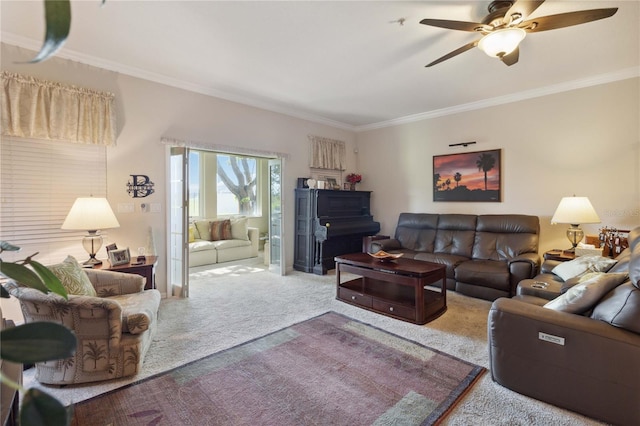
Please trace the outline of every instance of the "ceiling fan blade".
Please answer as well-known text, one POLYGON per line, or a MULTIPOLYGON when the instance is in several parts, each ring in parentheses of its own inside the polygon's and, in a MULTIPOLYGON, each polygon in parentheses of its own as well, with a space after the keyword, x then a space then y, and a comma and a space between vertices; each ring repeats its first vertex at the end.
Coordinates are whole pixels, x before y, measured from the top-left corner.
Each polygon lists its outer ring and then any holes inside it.
POLYGON ((546 16, 533 19, 524 22, 517 26, 528 32, 538 32, 562 28, 582 24, 610 17, 615 14, 618 8, 609 8, 605 9, 600 9, 586 10, 546 16))
POLYGON ((463 31, 474 32, 484 29, 486 27, 490 29, 492 27, 487 27, 485 24, 469 22, 448 20, 434 19, 424 19, 420 21, 421 24, 443 28, 463 31))
POLYGON ((505 22, 511 22, 511 17, 515 15, 517 16, 514 19, 520 19, 520 21, 524 20, 540 6, 546 0, 533 1, 519 0, 514 3, 505 14, 504 17, 505 22))
POLYGON ((477 46, 479 40, 475 41, 467 44, 441 57, 425 66, 426 67, 430 67, 444 61, 454 57, 460 54, 477 46))
POLYGON ((507 55, 505 55, 500 58, 502 62, 509 66, 513 65, 518 62, 519 58, 519 47, 517 47, 514 51, 507 55))

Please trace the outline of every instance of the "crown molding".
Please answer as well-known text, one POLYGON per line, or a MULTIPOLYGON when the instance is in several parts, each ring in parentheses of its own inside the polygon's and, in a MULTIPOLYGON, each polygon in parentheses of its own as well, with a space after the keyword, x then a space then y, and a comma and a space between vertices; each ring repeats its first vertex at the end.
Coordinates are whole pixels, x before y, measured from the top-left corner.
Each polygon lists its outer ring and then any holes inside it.
MULTIPOLYGON (((564 92, 628 79, 640 77, 640 67, 633 67, 598 75, 507 95, 425 112, 365 125, 356 126, 345 123, 279 106, 272 103, 234 94, 173 78, 157 73, 144 70, 113 61, 109 61, 90 55, 83 54, 63 47, 56 53, 56 57, 70 60, 111 71, 173 87, 222 99, 233 102, 340 129, 357 132, 362 132, 416 122, 520 101, 564 92)), ((0 41, 37 52, 41 46, 41 42, 28 38, 5 32, 0 32, 0 41)))
POLYGON ((511 103, 564 92, 634 78, 640 77, 640 67, 632 67, 613 72, 565 82, 557 84, 497 97, 487 99, 412 115, 376 123, 355 127, 355 132, 360 132, 395 126, 475 110, 511 103))
MULTIPOLYGON (((116 72, 137 78, 197 93, 222 99, 244 105, 277 113, 296 118, 350 131, 354 131, 355 126, 312 114, 305 113, 248 97, 230 93, 152 72, 117 62, 108 60, 85 54, 64 47, 54 54, 58 58, 67 59, 110 71, 116 72)), ((41 42, 6 32, 0 32, 0 41, 36 52, 41 49, 41 42)))

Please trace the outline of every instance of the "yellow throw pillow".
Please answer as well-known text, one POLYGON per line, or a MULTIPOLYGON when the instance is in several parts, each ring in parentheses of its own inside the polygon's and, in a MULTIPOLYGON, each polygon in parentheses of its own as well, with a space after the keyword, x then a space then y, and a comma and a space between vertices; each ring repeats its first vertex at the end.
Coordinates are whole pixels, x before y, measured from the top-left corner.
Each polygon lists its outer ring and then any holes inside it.
POLYGON ((189 234, 189 238, 188 242, 191 243, 191 242, 195 242, 195 238, 194 225, 190 225, 188 229, 189 234))
POLYGON ((76 295, 97 296, 97 294, 87 275, 81 266, 74 257, 69 256, 61 263, 49 266, 48 267, 51 271, 61 282, 68 294, 76 295))

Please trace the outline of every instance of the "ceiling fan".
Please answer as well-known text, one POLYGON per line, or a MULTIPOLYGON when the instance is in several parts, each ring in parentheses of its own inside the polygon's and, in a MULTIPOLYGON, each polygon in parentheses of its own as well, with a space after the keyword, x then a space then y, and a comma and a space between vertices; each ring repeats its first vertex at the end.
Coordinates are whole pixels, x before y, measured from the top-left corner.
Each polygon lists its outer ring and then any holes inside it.
POLYGON ((507 0, 493 0, 488 7, 489 14, 479 23, 437 19, 423 19, 420 23, 426 25, 463 31, 474 32, 482 34, 481 38, 465 45, 429 63, 426 67, 432 66, 456 56, 477 46, 491 57, 496 57, 509 66, 518 62, 519 56, 519 43, 523 40, 527 33, 531 33, 556 29, 586 23, 597 20, 607 18, 615 14, 618 9, 612 8, 585 10, 546 16, 525 20, 528 16, 538 8, 545 1, 507 0))

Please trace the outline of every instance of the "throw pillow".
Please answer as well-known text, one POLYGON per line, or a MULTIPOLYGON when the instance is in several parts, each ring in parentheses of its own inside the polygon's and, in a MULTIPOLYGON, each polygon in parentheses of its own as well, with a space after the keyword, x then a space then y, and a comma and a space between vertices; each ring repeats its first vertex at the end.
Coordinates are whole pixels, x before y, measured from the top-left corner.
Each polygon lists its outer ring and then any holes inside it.
POLYGON ((589 272, 607 272, 617 261, 613 259, 595 255, 591 256, 581 256, 567 262, 563 262, 553 268, 551 272, 557 275, 565 281, 569 279, 583 274, 589 272))
POLYGON ((247 218, 238 218, 234 219, 231 219, 231 231, 232 239, 235 239, 247 241, 249 240, 248 233, 248 222, 247 218))
POLYGON ((49 266, 48 267, 51 271, 61 282, 68 294, 90 296, 97 296, 97 294, 87 275, 81 266, 74 257, 69 256, 61 263, 49 266))
POLYGON ((606 322, 616 327, 622 328, 640 334, 640 323, 638 320, 638 313, 640 309, 640 289, 633 286, 631 282, 627 282, 617 287, 603 298, 594 309, 591 318, 606 322))
POLYGON ((189 237, 188 242, 190 243, 195 242, 195 226, 193 225, 189 225, 188 231, 189 233, 189 237))
POLYGON ((232 238, 231 231, 231 223, 229 219, 225 219, 227 220, 217 221, 211 222, 210 226, 211 232, 211 240, 214 241, 224 240, 228 240, 232 238))
POLYGON ((576 314, 581 314, 586 312, 594 306, 603 296, 626 280, 629 274, 624 273, 608 273, 595 272, 585 274, 580 278, 580 282, 572 287, 565 293, 544 305, 545 308, 576 314))
POLYGON ((204 240, 211 241, 211 236, 210 221, 208 220, 199 220, 194 222, 196 230, 196 232, 199 236, 200 239, 204 240))

